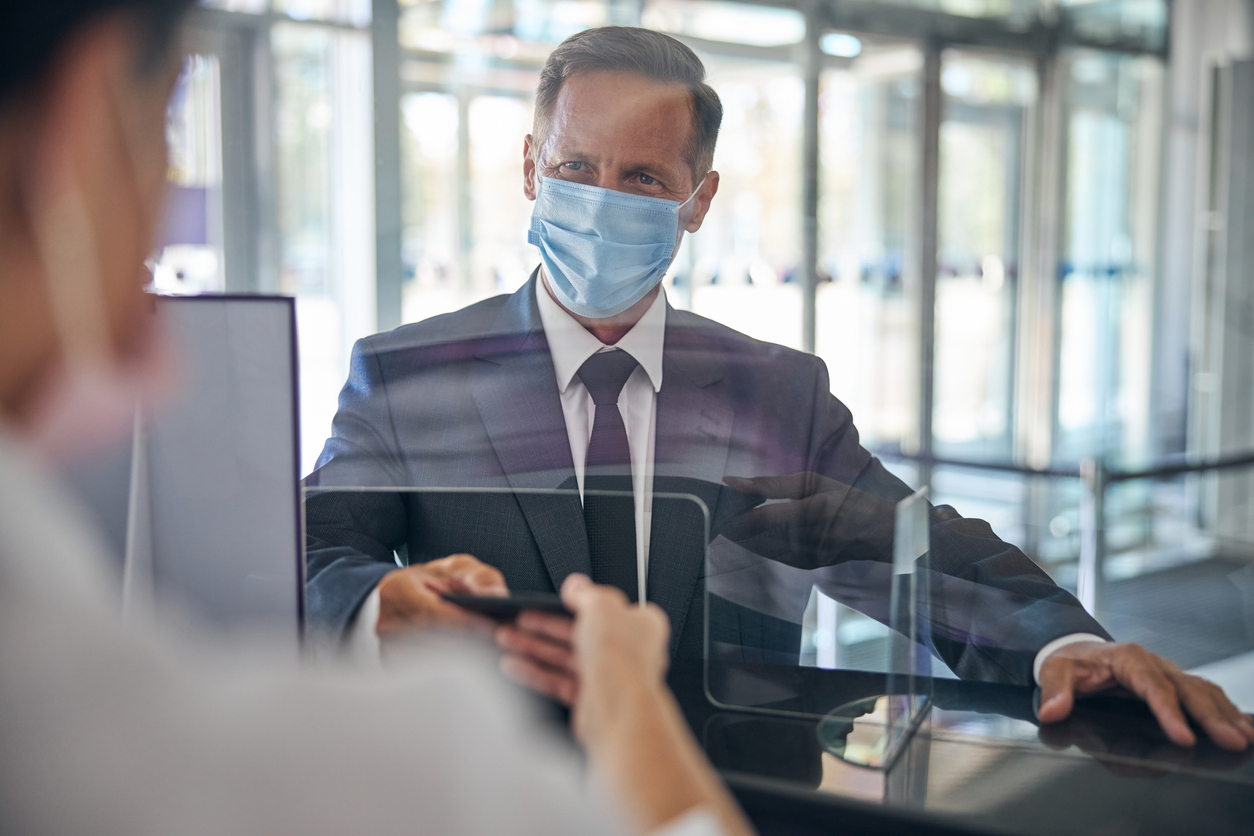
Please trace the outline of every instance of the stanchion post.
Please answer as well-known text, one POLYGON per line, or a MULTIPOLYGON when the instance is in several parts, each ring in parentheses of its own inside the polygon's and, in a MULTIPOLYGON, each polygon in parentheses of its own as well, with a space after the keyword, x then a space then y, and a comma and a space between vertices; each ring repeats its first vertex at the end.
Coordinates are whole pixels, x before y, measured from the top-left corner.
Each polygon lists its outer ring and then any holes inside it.
POLYGON ((1101 601, 1105 552, 1105 513, 1104 508, 1105 494, 1108 483, 1108 473, 1105 461, 1100 458, 1089 458, 1082 461, 1080 471, 1083 490, 1081 501, 1081 545, 1077 586, 1077 597, 1090 614, 1096 615, 1101 601))

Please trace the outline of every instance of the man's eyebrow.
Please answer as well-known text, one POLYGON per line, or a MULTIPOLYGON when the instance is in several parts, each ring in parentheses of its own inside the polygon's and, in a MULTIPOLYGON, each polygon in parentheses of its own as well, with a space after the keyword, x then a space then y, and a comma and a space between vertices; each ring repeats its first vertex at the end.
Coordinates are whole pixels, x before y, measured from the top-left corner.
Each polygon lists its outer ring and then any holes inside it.
POLYGON ((679 188, 677 184, 684 178, 684 173, 680 167, 653 163, 643 163, 627 167, 628 171, 634 174, 644 174, 653 177, 669 187, 679 188))

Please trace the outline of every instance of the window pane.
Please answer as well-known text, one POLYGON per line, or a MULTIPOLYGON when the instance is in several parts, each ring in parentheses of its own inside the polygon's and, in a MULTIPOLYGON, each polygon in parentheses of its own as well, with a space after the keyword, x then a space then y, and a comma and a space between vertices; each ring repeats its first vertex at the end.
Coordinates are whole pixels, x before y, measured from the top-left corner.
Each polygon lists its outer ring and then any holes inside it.
POLYGON ((273 10, 299 20, 325 20, 364 26, 370 24, 371 14, 371 0, 273 0, 273 10))
POLYGON ((491 294, 512 292, 523 285, 539 260, 537 250, 527 242, 532 205, 522 193, 522 155, 524 138, 531 130, 533 108, 531 98, 476 96, 468 106, 468 123, 470 140, 471 202, 474 244, 471 283, 480 292, 491 294))
POLYGON ((536 58, 535 44, 546 45, 538 52, 543 57, 550 48, 576 32, 592 27, 612 24, 631 25, 635 23, 636 3, 623 0, 608 3, 597 0, 517 0, 493 3, 466 2, 462 0, 401 0, 400 38, 402 45, 416 49, 443 52, 463 50, 472 43, 485 53, 508 59, 518 56, 536 58))
POLYGON ((723 101, 724 117, 713 165, 721 176, 719 190, 698 234, 685 236, 672 270, 674 280, 671 302, 717 320, 757 338, 800 348, 801 339, 801 298, 798 268, 800 261, 800 161, 804 87, 795 64, 730 58, 701 53, 710 81, 723 101))
POLYGON ((163 293, 197 293, 223 290, 222 189, 220 71, 218 59, 212 55, 192 55, 187 58, 167 111, 167 142, 169 157, 169 186, 159 240, 160 251, 154 273, 154 288, 163 293))
POLYGON ((918 119, 922 55, 916 48, 864 43, 849 69, 829 70, 823 74, 820 98, 820 202, 819 279, 816 300, 816 353, 828 363, 832 392, 850 408, 866 445, 898 444, 917 435, 917 317, 906 286, 914 271, 919 152, 918 119))
POLYGON ((709 40, 765 46, 775 46, 799 43, 805 36, 805 19, 801 12, 793 9, 751 5, 735 2, 721 2, 717 0, 648 0, 641 16, 642 25, 647 28, 709 40))
POLYGON ((402 98, 403 256, 407 277, 403 306, 403 320, 414 321, 460 308, 474 299, 464 286, 458 224, 458 142, 459 124, 457 100, 453 96, 435 93, 410 94, 402 98))
POLYGON ((1022 158, 1029 113, 1036 99, 1036 74, 1029 64, 948 50, 943 57, 942 78, 944 109, 940 140, 939 243, 936 295, 935 392, 933 427, 935 447, 939 454, 1007 460, 1011 453, 1015 304, 1019 257, 1022 158))
POLYGON ((375 330, 373 190, 373 144, 369 37, 365 33, 285 22, 271 27, 275 91, 275 151, 277 222, 279 237, 279 291, 296 295, 300 352, 300 379, 303 470, 310 470, 329 432, 354 340, 375 330))
POLYGON ((1161 64, 1154 59, 1086 52, 1070 54, 1066 62, 1066 100, 1068 116, 1065 235, 1062 258, 1057 457, 1064 460, 1100 454, 1135 460, 1147 456, 1149 441, 1151 335, 1159 155, 1157 141, 1161 118, 1161 64))
POLYGON ((211 8, 217 8, 229 11, 246 13, 263 14, 268 10, 269 0, 199 0, 199 4, 211 8))

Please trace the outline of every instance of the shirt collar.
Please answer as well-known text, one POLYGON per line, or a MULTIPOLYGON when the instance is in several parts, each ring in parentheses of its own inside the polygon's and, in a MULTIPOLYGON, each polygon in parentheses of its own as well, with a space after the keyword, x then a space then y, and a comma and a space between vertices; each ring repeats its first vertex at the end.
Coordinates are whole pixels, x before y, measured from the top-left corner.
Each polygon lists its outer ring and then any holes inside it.
POLYGON ((588 331, 553 299, 543 284, 544 278, 538 273, 534 289, 540 318, 551 353, 559 391, 564 393, 581 366, 593 353, 610 348, 620 348, 630 354, 645 371, 655 392, 660 390, 662 383, 662 361, 666 315, 665 290, 661 291, 637 323, 613 346, 607 346, 588 331))

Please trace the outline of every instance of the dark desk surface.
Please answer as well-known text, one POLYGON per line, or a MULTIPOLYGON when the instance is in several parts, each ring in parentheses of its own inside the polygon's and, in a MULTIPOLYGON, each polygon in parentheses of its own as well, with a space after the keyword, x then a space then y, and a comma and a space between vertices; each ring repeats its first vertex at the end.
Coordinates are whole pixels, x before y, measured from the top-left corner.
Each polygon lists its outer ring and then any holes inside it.
MULTIPOLYGON (((1233 755, 1204 740, 1191 750, 1170 745, 1143 704, 1111 696, 1081 700, 1072 718, 1062 724, 1038 729, 1033 719, 1033 688, 934 679, 932 711, 918 732, 887 771, 852 765, 829 753, 820 742, 820 721, 716 709, 706 695, 701 664, 676 664, 669 679, 696 736, 764 834, 877 833, 1129 834, 1254 834, 1254 751, 1233 755)), ((781 690, 776 707, 798 707, 817 714, 858 699, 884 693, 884 676, 862 672, 745 665, 719 669, 771 683, 781 690)))

